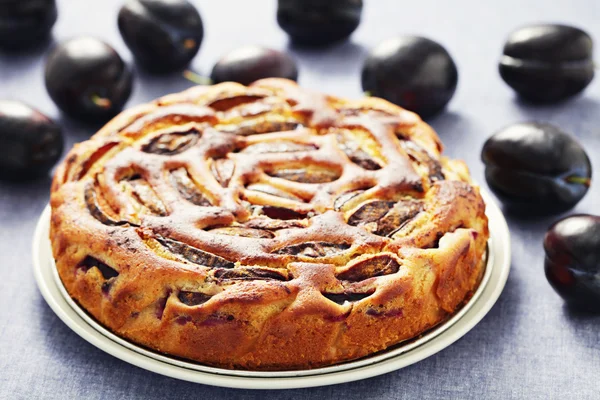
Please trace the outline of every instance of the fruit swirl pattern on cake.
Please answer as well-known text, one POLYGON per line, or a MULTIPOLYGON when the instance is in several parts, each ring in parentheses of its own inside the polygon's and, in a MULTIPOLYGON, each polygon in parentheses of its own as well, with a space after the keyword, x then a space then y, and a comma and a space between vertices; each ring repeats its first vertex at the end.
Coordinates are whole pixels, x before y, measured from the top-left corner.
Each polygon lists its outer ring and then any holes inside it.
POLYGON ((413 113, 376 98, 345 100, 308 91, 285 79, 263 79, 247 87, 232 83, 193 88, 123 112, 87 141, 75 146, 56 172, 52 187, 51 241, 58 272, 70 295, 92 316, 116 334, 157 351, 220 367, 259 370, 303 369, 329 365, 366 356, 423 333, 451 315, 478 286, 488 234, 484 203, 464 164, 441 156, 442 146, 434 131, 413 113))

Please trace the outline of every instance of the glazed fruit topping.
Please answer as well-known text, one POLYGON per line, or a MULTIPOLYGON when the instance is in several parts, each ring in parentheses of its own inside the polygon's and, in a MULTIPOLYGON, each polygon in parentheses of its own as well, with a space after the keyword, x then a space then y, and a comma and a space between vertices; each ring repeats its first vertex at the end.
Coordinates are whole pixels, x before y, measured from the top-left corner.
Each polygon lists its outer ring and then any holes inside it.
MULTIPOLYGON (((98 196, 95 188, 93 183, 89 183, 86 187, 84 193, 84 198, 87 208, 92 216, 99 221, 105 225, 114 226, 119 226, 128 224, 133 225, 126 221, 118 220, 110 216, 101 207, 98 201, 98 196)), ((112 211, 111 214, 115 214, 112 211)))
POLYGON ((373 294, 373 292, 361 293, 343 292, 345 293, 329 293, 323 292, 322 295, 331 301, 340 305, 342 305, 347 302, 351 303, 359 301, 373 294))
POLYGON ((107 280, 118 276, 120 274, 116 270, 106 264, 95 258, 90 256, 87 256, 78 264, 78 268, 82 269, 85 272, 92 268, 97 268, 100 272, 105 280, 107 280))
POLYGON ((102 145, 98 148, 89 156, 84 161, 80 170, 76 177, 77 181, 78 180, 82 179, 107 153, 115 147, 119 145, 119 142, 109 142, 102 145))
POLYGON ((241 124, 222 127, 219 128, 220 131, 234 134, 242 136, 247 136, 259 134, 288 131, 296 129, 301 125, 296 121, 292 120, 286 121, 263 119, 256 120, 252 120, 239 123, 241 124))
POLYGON ((381 236, 390 236, 403 228, 405 224, 420 213, 423 209, 423 202, 419 200, 415 200, 410 199, 396 202, 379 200, 373 200, 364 204, 348 218, 348 224, 354 226, 361 226, 374 233, 381 236))
POLYGON ((411 141, 402 140, 400 143, 402 147, 412 161, 418 165, 416 166, 421 166, 426 169, 426 173, 430 182, 431 183, 445 179, 440 162, 432 157, 427 151, 415 143, 411 141))
POLYGON ((195 306, 200 305, 208 301, 213 296, 200 292, 180 291, 178 295, 178 299, 184 304, 190 306, 195 306))
POLYGON ((142 147, 143 151, 148 153, 164 155, 172 155, 181 153, 197 143, 200 137, 200 133, 196 130, 189 130, 191 131, 180 133, 181 132, 173 133, 166 133, 154 138, 148 143, 142 147))
POLYGON ((196 264, 212 268, 233 268, 235 264, 221 257, 199 249, 175 240, 162 237, 157 237, 156 240, 168 249, 172 253, 179 256, 188 261, 196 264))
POLYGON ((171 180, 183 198, 184 198, 193 204, 200 206, 211 206, 211 203, 196 185, 189 175, 185 168, 181 168, 171 171, 171 180))
POLYGON ((276 253, 281 254, 295 255, 314 258, 331 256, 345 251, 351 247, 346 244, 339 244, 324 242, 308 242, 290 246, 277 250, 276 253))
POLYGON ((250 238, 258 238, 269 239, 274 237, 274 234, 268 230, 234 226, 232 227, 225 227, 215 228, 209 231, 212 233, 233 236, 245 237, 250 238))
POLYGON ((234 173, 235 165, 233 161, 229 159, 222 158, 214 160, 211 165, 211 171, 216 180, 220 183, 222 187, 227 187, 234 173))
POLYGON ((334 204, 334 210, 337 211, 341 210, 350 200, 363 193, 364 193, 364 190, 353 190, 355 191, 351 191, 344 193, 335 199, 334 204))
POLYGON ((282 221, 291 220, 302 219, 307 217, 307 215, 303 213, 290 209, 282 207, 274 206, 262 206, 261 209, 262 213, 268 217, 273 219, 284 220, 282 221))
POLYGON ((394 257, 386 254, 381 254, 355 263, 345 268, 340 272, 336 274, 336 277, 341 280, 348 281, 362 281, 374 277, 397 273, 400 267, 400 265, 394 257))
POLYGON ((299 143, 288 141, 280 140, 282 141, 270 142, 263 142, 250 145, 246 147, 241 151, 242 153, 253 154, 280 153, 312 151, 317 149, 317 146, 312 144, 299 143))
POLYGON ((164 204, 160 199, 150 184, 146 181, 138 176, 131 177, 122 183, 129 188, 135 200, 136 201, 152 213, 159 216, 166 216, 168 213, 164 204))
POLYGON ((296 182, 305 183, 311 183, 315 184, 332 182, 338 179, 341 175, 339 171, 317 167, 304 166, 300 168, 279 168, 279 169, 267 172, 270 176, 284 179, 296 182))
POLYGON ((402 229, 406 224, 420 213, 423 209, 423 202, 418 200, 406 200, 397 202, 390 211, 389 211, 381 218, 377 222, 377 227, 374 233, 383 236, 391 236, 402 229))
POLYGON ((283 198, 300 202, 304 202, 302 199, 292 194, 280 189, 267 184, 255 183, 256 184, 251 184, 247 186, 247 190, 255 191, 264 193, 283 198))
POLYGON ((337 141, 341 149, 348 157, 352 162, 367 170, 378 170, 382 168, 381 162, 377 160, 364 150, 360 146, 348 132, 340 132, 337 136, 337 141))
POLYGON ((221 97, 209 103, 208 106, 212 108, 217 111, 224 112, 233 109, 242 105, 253 104, 258 101, 264 99, 264 96, 258 95, 235 95, 233 96, 229 96, 221 97))
POLYGON ((391 201, 377 200, 373 200, 364 204, 356 211, 352 214, 348 220, 348 224, 353 226, 362 225, 377 221, 381 218, 394 206, 395 202, 391 201))
POLYGON ((223 269, 215 269, 214 276, 220 280, 272 280, 287 281, 291 279, 291 278, 287 270, 281 270, 253 267, 249 267, 245 268, 223 269))

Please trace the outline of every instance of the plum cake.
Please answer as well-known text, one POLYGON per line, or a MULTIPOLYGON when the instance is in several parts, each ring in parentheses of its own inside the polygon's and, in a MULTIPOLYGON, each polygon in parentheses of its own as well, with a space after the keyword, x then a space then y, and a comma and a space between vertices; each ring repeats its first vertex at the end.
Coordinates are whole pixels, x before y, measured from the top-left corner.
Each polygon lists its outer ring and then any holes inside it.
POLYGON ((364 357, 423 334, 455 313, 478 287, 485 266, 483 260, 489 234, 484 203, 463 162, 443 157, 440 139, 417 115, 378 98, 348 100, 304 90, 290 80, 264 79, 247 86, 231 83, 192 88, 122 112, 86 142, 75 145, 57 171, 52 184, 50 237, 58 274, 71 297, 99 323, 122 338, 158 352, 221 368, 253 370, 293 370, 326 366, 364 357))

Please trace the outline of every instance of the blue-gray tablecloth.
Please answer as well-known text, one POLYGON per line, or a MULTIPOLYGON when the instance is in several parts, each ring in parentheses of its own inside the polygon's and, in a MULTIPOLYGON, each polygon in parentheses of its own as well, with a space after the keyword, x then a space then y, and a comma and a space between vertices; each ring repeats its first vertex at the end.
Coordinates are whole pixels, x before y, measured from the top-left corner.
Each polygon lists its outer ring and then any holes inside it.
MULTIPOLYGON (((217 399, 224 398, 257 399, 385 399, 408 398, 504 399, 513 398, 544 399, 553 398, 600 399, 600 318, 570 311, 548 285, 543 272, 542 236, 549 224, 558 217, 524 219, 507 215, 512 235, 512 270, 504 291, 496 305, 477 327, 449 348, 413 366, 383 376, 337 386, 277 392, 224 389, 179 381, 148 372, 107 355, 76 335, 54 315, 37 290, 32 273, 31 238, 37 218, 47 202, 50 180, 46 179, 31 183, 16 184, 0 183, 0 398, 13 399, 102 399, 131 398, 217 399)), ((537 120, 552 122, 575 134, 587 148, 595 168, 599 166, 600 140, 600 77, 594 81, 582 96, 557 106, 535 107, 520 103, 499 77, 496 66, 505 37, 514 28, 525 23, 541 21, 564 22, 582 27, 600 41, 600 3, 596 0, 467 0, 439 1, 365 0, 364 20, 350 41, 321 51, 289 49, 299 62, 301 85, 341 96, 360 97, 360 66, 368 48, 393 35, 410 33, 428 36, 444 44, 456 60, 460 76, 458 90, 447 111, 430 121, 447 146, 447 154, 467 160, 475 179, 485 185, 479 154, 483 141, 497 129, 516 121, 537 120)), ((288 40, 275 21, 275 1, 195 0, 205 22, 206 37, 192 66, 202 73, 209 73, 213 63, 225 52, 243 44, 261 44, 285 50, 288 40)), ((62 118, 46 93, 43 82, 44 49, 16 56, 0 53, 0 98, 18 98, 59 119, 65 126, 69 146, 92 135, 94 128, 62 118)), ((58 41, 81 34, 91 34, 112 43, 125 58, 132 59, 117 30, 116 15, 122 0, 59 0, 59 19, 54 30, 54 39, 58 41)), ((191 85, 179 76, 156 78, 139 72, 129 105, 142 103, 164 94, 185 89, 191 85)), ((588 195, 572 212, 598 212, 600 187, 594 183, 588 195)))

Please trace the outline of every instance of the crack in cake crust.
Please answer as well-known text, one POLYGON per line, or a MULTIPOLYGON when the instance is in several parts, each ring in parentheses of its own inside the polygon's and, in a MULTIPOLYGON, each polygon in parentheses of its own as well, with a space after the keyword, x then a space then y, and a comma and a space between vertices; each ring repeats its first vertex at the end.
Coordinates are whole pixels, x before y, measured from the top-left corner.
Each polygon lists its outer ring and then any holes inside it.
POLYGON ((362 357, 419 334, 446 319, 478 285, 488 233, 483 202, 463 163, 441 157, 441 143, 431 128, 412 113, 376 98, 351 101, 308 92, 287 79, 263 79, 247 87, 232 83, 194 88, 121 113, 88 141, 75 146, 55 175, 52 187, 51 239, 58 272, 70 295, 95 318, 118 335, 158 351, 225 368, 272 370, 310 368, 362 357))

